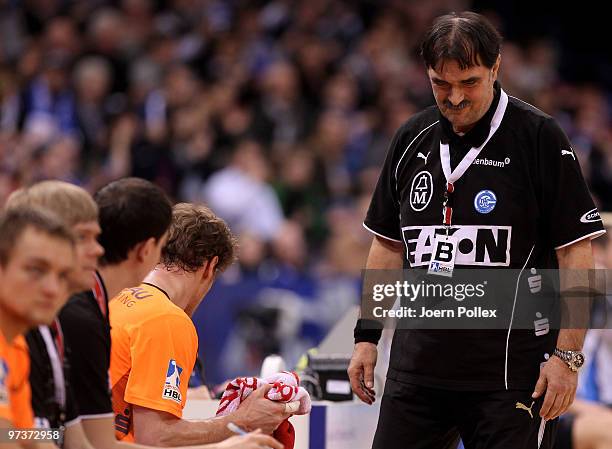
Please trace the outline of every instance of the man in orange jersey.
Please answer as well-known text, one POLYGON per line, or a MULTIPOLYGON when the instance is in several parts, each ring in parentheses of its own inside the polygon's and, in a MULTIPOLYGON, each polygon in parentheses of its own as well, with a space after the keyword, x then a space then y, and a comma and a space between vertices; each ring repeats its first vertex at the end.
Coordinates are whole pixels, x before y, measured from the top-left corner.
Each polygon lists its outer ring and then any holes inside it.
POLYGON ((5 213, 0 219, 0 427, 33 427, 33 415, 30 402, 31 394, 28 380, 29 362, 26 343, 22 335, 31 327, 43 324, 50 324, 69 296, 69 275, 74 262, 74 241, 71 233, 59 218, 49 212, 33 208, 22 208, 5 213))
POLYGON ((260 428, 267 433, 273 432, 290 414, 285 412, 285 404, 275 403, 265 398, 266 388, 259 389, 245 400, 239 409, 229 416, 193 422, 180 419, 186 399, 188 380, 196 358, 198 340, 191 316, 211 287, 217 275, 234 261, 235 241, 227 225, 206 207, 183 203, 175 206, 166 245, 162 251, 161 263, 145 279, 141 285, 124 290, 110 302, 112 348, 111 353, 111 381, 116 434, 119 439, 160 446, 177 446, 221 441, 231 435, 226 426, 230 421, 247 430, 260 428))
MULTIPOLYGON (((76 260, 69 279, 72 294, 94 288, 98 258, 105 252, 97 240, 101 231, 98 222, 98 207, 89 193, 79 186, 56 180, 47 180, 13 192, 8 199, 5 207, 6 211, 29 207, 41 207, 54 213, 71 229, 75 238, 75 248, 76 260)), ((70 349, 65 347, 62 328, 57 317, 50 327, 42 325, 30 330, 25 336, 30 358, 30 371, 29 378, 32 391, 32 404, 36 427, 43 428, 55 428, 79 425, 78 412, 71 386, 70 365, 70 349)))
MULTIPOLYGON (((17 428, 27 428, 33 425, 33 414, 30 403, 31 392, 28 378, 29 366, 28 347, 22 334, 17 335, 10 341, 5 336, 4 332, 0 327, 0 428, 10 426, 17 428)), ((0 314, 0 321, 4 321, 3 314, 0 314)), ((7 331, 8 336, 12 334, 7 331)))

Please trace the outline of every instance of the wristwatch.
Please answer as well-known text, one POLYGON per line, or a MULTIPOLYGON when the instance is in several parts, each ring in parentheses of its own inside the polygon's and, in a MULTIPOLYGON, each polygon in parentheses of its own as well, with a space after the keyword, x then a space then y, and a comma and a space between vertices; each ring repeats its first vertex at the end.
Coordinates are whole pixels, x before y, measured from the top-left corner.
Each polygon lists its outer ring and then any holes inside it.
POLYGON ((558 357, 567 364, 570 369, 575 372, 579 370, 584 364, 585 360, 584 354, 579 351, 566 350, 562 350, 556 347, 553 354, 558 357))

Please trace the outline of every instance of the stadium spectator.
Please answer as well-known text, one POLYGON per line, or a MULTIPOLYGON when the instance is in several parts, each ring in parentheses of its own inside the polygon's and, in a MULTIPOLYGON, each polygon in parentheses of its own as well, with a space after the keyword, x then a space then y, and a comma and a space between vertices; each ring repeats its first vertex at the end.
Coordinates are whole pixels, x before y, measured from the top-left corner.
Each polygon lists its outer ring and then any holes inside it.
POLYGON ((266 182, 270 175, 269 167, 266 162, 260 145, 252 141, 246 141, 236 148, 229 166, 214 174, 203 188, 203 193, 201 198, 215 210, 238 232, 249 232, 267 241, 271 240, 280 230, 283 220, 283 215, 278 199, 273 190, 266 182))

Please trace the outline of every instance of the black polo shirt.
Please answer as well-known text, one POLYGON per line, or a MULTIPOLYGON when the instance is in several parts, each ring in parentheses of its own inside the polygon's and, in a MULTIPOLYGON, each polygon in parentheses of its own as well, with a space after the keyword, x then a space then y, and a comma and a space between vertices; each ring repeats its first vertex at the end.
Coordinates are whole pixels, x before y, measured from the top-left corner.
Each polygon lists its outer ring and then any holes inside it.
POLYGON ((72 422, 79 417, 70 382, 70 365, 68 353, 62 338, 57 338, 57 332, 63 333, 61 329, 57 331, 47 326, 40 326, 31 330, 26 334, 26 338, 30 359, 30 369, 29 378, 31 389, 31 400, 36 426, 42 428, 58 428, 72 422))
MULTIPOLYGON (((452 235, 459 239, 455 268, 517 269, 523 274, 531 269, 557 268, 556 250, 585 238, 593 238, 603 233, 603 226, 581 173, 580 166, 566 136, 554 119, 532 106, 514 97, 508 97, 496 83, 496 95, 490 109, 476 126, 464 136, 457 136, 435 105, 416 114, 399 129, 392 141, 364 223, 368 230, 383 237, 404 244, 404 268, 426 268, 430 261, 434 236, 442 232, 442 206, 446 180, 443 170, 443 158, 449 158, 453 170, 472 146, 485 145, 468 169, 455 183, 452 235), (444 144, 451 148, 445 154, 444 144)), ((554 349, 558 332, 536 337, 533 332, 508 329, 499 331, 450 330, 446 331, 397 330, 394 337, 388 376, 416 384, 453 389, 475 389, 532 388, 538 377, 540 364, 554 349)), ((516 285, 528 282, 525 276, 519 275, 516 285)))
POLYGON ((71 373, 70 381, 79 413, 80 419, 94 418, 113 417, 109 377, 111 340, 108 313, 108 298, 103 284, 99 276, 97 277, 100 287, 102 304, 99 303, 94 290, 85 291, 72 296, 61 311, 59 317, 64 334, 65 342, 70 351, 71 373))

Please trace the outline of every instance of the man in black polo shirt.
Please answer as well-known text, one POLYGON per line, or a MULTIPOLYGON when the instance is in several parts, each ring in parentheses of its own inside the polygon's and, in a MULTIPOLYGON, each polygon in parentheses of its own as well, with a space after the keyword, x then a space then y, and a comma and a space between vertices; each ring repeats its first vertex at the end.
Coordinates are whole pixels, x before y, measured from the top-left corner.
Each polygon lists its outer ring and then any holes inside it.
POLYGON ((81 428, 94 447, 111 447, 115 444, 113 414, 108 376, 111 343, 107 301, 124 288, 138 284, 157 263, 165 240, 165 235, 171 221, 172 205, 162 190, 150 182, 136 178, 126 178, 111 183, 96 193, 94 199, 99 209, 100 243, 104 249, 99 268, 95 273, 94 287, 71 297, 59 316, 66 344, 70 351, 71 383, 77 405, 78 417, 73 426, 68 423, 65 442, 70 443, 72 439, 81 438, 78 434, 81 428))
MULTIPOLYGON (((421 49, 437 105, 416 114, 398 130, 391 145, 364 224, 374 235, 366 269, 431 268, 432 254, 447 226, 457 249, 453 260, 454 268, 510 268, 519 271, 518 286, 532 269, 561 268, 592 269, 591 239, 604 232, 570 143, 554 119, 518 99, 508 96, 496 81, 500 63, 501 36, 485 18, 473 12, 440 16, 426 35, 421 49)), ((573 401, 584 330, 551 331, 541 337, 532 332, 513 330, 511 325, 505 330, 480 332, 472 330, 396 330, 373 448, 455 448, 460 435, 467 448, 550 448, 554 436, 555 420, 573 401)), ((355 329, 355 349, 349 370, 353 390, 364 402, 373 403, 373 375, 380 332, 359 321, 355 329)))

